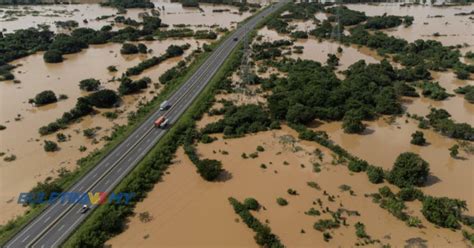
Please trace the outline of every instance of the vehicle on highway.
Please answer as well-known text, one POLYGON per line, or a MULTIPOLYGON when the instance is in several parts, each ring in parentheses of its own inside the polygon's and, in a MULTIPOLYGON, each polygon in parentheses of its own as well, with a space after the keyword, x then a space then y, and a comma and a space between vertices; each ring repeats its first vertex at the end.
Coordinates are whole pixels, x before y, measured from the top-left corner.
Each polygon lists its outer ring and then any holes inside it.
POLYGON ((160 117, 156 120, 155 121, 154 123, 155 127, 162 127, 166 126, 167 122, 167 121, 166 117, 162 116, 160 117))
POLYGON ((234 41, 238 41, 238 37, 234 37, 233 39, 234 41))
POLYGON ((165 119, 160 125, 159 127, 163 129, 164 128, 168 125, 169 121, 169 119, 165 119))
POLYGON ((87 205, 83 205, 81 209, 80 213, 83 214, 87 212, 89 208, 87 205))
POLYGON ((162 111, 167 109, 172 105, 166 100, 164 101, 160 104, 160 110, 162 110, 162 111))

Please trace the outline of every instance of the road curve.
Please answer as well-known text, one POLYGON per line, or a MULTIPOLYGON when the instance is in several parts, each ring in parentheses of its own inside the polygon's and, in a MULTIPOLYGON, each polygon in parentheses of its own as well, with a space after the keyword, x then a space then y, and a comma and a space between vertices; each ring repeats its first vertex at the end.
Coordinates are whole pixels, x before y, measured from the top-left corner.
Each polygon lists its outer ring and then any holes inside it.
MULTIPOLYGON (((251 31, 261 19, 282 6, 285 2, 280 2, 264 10, 239 27, 225 40, 219 45, 198 69, 168 100, 172 107, 165 111, 156 111, 137 128, 121 143, 75 184, 68 191, 74 192, 110 192, 139 162, 152 148, 167 131, 167 129, 154 128, 153 123, 158 117, 164 115, 173 123, 182 115, 208 83, 238 43, 232 39, 236 38, 240 39, 251 31)), ((9 241, 6 243, 5 247, 57 247, 79 226, 92 211, 83 214, 79 213, 81 207, 80 204, 70 205, 57 202, 47 208, 9 241)), ((97 207, 93 205, 91 209, 97 207)))

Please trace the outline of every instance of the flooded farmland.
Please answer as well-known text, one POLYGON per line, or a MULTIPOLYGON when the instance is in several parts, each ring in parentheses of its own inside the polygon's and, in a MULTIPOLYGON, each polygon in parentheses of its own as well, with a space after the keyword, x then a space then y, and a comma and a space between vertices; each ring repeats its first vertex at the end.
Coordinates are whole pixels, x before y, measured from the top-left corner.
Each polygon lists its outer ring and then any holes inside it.
MULTIPOLYGON (((132 216, 125 221, 125 230, 106 242, 105 247, 257 247, 256 234, 228 201, 231 196, 242 202, 251 197, 258 201, 260 207, 250 213, 261 223, 265 225, 288 247, 470 247, 471 243, 462 231, 474 231, 464 221, 459 229, 442 228, 426 218, 423 199, 418 198, 387 203, 382 190, 390 190, 395 199, 402 189, 389 180, 387 175, 399 155, 406 152, 417 154, 429 164, 428 180, 415 188, 427 196, 456 198, 466 202, 464 217, 474 216, 474 142, 451 138, 436 131, 434 127, 421 129, 418 121, 408 115, 426 116, 432 107, 446 109, 454 122, 474 126, 474 105, 453 91, 462 86, 474 86, 473 73, 468 74, 468 80, 459 80, 451 68, 444 71, 429 71, 433 81, 437 82, 451 95, 443 100, 433 100, 423 95, 419 85, 411 84, 420 97, 395 96, 404 112, 391 115, 380 114, 372 121, 363 121, 364 131, 358 134, 346 132, 341 121, 322 121, 313 117, 304 127, 314 131, 324 131, 331 145, 337 144, 351 154, 381 168, 382 181, 373 183, 367 170, 349 171, 349 161, 319 143, 306 141, 289 119, 289 109, 283 117, 275 117, 270 98, 274 87, 283 87, 291 82, 267 81, 272 73, 281 77, 290 77, 291 71, 279 70, 263 59, 252 63, 251 70, 264 79, 256 85, 245 85, 242 77, 243 67, 238 67, 230 77, 231 89, 221 89, 210 111, 196 123, 196 137, 192 146, 196 148, 196 157, 220 161, 223 170, 213 182, 204 180, 198 162, 181 145, 174 155, 172 163, 144 200, 137 203, 132 216), (221 120, 229 117, 225 105, 230 103, 236 107, 251 104, 260 108, 267 114, 269 123, 278 122, 278 128, 258 122, 266 131, 232 134, 231 123, 220 131, 205 133, 206 125, 214 123, 217 131, 221 120), (420 130, 427 141, 422 145, 411 144, 412 135, 420 130), (333 227, 318 229, 317 224, 320 220, 339 221, 333 227), (452 156, 452 147, 459 145, 459 154, 452 156)), ((128 115, 157 94, 164 86, 159 83, 158 77, 210 41, 185 38, 142 41, 152 52, 146 55, 120 55, 121 44, 93 45, 79 53, 65 56, 65 62, 58 64, 44 64, 42 52, 11 62, 19 66, 13 70, 16 81, 0 82, 1 123, 7 128, 0 132, 1 145, 0 152, 17 155, 17 160, 10 162, 0 161, 0 212, 0 225, 26 210, 14 202, 19 191, 26 191, 45 178, 57 176, 62 168, 74 170, 77 160, 106 143, 101 138, 111 134, 114 126, 126 124, 128 115), (43 152, 43 140, 56 140, 55 135, 39 136, 38 128, 54 120, 73 107, 77 98, 88 94, 78 88, 79 81, 86 78, 100 79, 102 88, 117 89, 119 82, 115 81, 128 68, 152 56, 159 56, 171 45, 190 44, 190 48, 181 56, 170 59, 131 78, 151 77, 152 86, 137 94, 122 97, 121 106, 111 110, 99 109, 98 114, 86 117, 62 131, 69 141, 60 143, 60 151, 53 153, 43 152), (27 101, 46 88, 58 94, 66 94, 69 98, 43 107, 36 107, 27 101), (98 127, 96 139, 85 138, 82 130, 98 127), (107 111, 117 112, 119 117, 110 121, 101 114, 107 111), (106 70, 109 65, 117 66, 117 73, 106 70), (87 146, 87 152, 80 152, 80 146, 87 146)), ((348 4, 348 8, 365 12, 369 16, 388 14, 414 16, 413 26, 382 30, 387 34, 411 41, 418 39, 435 39, 446 45, 462 45, 461 54, 473 52, 474 38, 472 15, 461 16, 456 13, 474 11, 472 6, 438 7, 430 5, 401 6, 397 4, 348 4)), ((331 69, 341 81, 348 75, 343 72, 362 59, 368 64, 381 62, 385 58, 396 68, 403 68, 390 56, 385 57, 365 46, 342 44, 330 39, 314 38, 293 38, 289 32, 284 34, 264 26, 258 32, 256 42, 292 40, 291 46, 284 45, 274 62, 286 58, 316 61, 329 66, 328 57, 334 53, 339 62, 331 69)), ((154 2, 162 11, 160 18, 170 26, 180 24, 195 29, 211 29, 214 24, 231 29, 251 13, 238 14, 237 7, 201 4, 202 9, 184 8, 178 3, 154 2), (231 9, 221 13, 215 9, 231 9)), ((108 23, 107 19, 95 20, 96 16, 114 14, 116 10, 92 5, 24 7, 24 11, 42 7, 46 13, 61 13, 62 17, 29 16, 35 25, 40 22, 54 26, 54 18, 62 18, 68 15, 82 26, 98 28, 108 23)), ((315 28, 317 22, 292 20, 289 24, 298 31, 309 31, 315 28)), ((20 18, 4 22, 8 31, 29 26, 20 18)), ((128 10, 126 16, 137 20, 143 10, 128 10)), ((314 15, 320 22, 331 16, 320 12, 314 15)), ((462 63, 473 64, 468 58, 461 58, 462 63)), ((367 76, 367 90, 372 85, 367 76)), ((373 101, 368 95, 361 100, 373 101)), ((245 116, 241 119, 250 119, 254 116, 245 116)), ((311 96, 302 94, 298 98, 311 96)))

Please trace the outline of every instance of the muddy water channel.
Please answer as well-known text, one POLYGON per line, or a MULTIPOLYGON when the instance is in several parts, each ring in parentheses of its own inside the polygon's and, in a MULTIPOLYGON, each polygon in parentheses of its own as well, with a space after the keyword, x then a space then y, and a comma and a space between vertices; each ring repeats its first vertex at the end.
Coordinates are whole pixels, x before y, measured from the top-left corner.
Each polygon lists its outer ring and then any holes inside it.
MULTIPOLYGON (((160 41, 142 41, 152 52, 146 55, 120 55, 121 44, 93 45, 79 53, 66 55, 64 63, 54 64, 44 64, 42 52, 12 62, 17 68, 12 71, 18 82, 8 81, 0 82, 0 123, 7 127, 0 132, 0 152, 5 153, 0 161, 0 225, 18 215, 27 210, 16 203, 19 192, 27 192, 37 183, 49 177, 56 177, 61 169, 73 170, 77 166, 76 161, 96 149, 100 149, 105 143, 102 138, 111 134, 114 126, 127 124, 127 114, 137 109, 140 103, 145 103, 157 94, 163 87, 158 80, 160 75, 209 41, 189 39, 171 39, 160 41), (102 88, 117 90, 119 82, 111 80, 118 77, 129 68, 152 56, 161 56, 169 45, 183 45, 187 43, 191 45, 183 56, 169 59, 159 65, 146 70, 141 74, 132 78, 150 77, 152 82, 149 88, 140 93, 122 97, 122 102, 119 108, 109 109, 98 109, 97 115, 84 117, 79 123, 73 124, 67 129, 59 131, 68 137, 66 142, 59 142, 60 151, 46 153, 43 148, 44 140, 56 141, 56 134, 40 136, 37 129, 55 120, 74 107, 77 98, 88 94, 79 89, 79 81, 89 78, 100 79, 102 88), (28 103, 28 100, 44 90, 52 90, 56 95, 65 94, 69 98, 41 107, 36 107, 28 103), (84 137, 83 129, 97 128, 96 136, 91 139, 84 137), (112 120, 106 118, 101 114, 108 111, 116 112, 119 118, 112 120), (3 157, 15 155, 17 160, 9 162, 4 161, 3 157), (111 65, 116 66, 118 72, 108 72, 107 67, 111 65), (81 146, 87 147, 86 151, 78 151, 81 146)), ((17 9, 47 11, 38 15, 29 14, 10 21, 0 20, 1 29, 11 30, 33 27, 41 23, 49 24, 54 31, 54 20, 76 20, 80 26, 99 28, 113 19, 94 21, 98 16, 115 14, 116 9, 101 7, 96 4, 23 6, 17 9), (83 18, 90 20, 87 24, 82 22, 83 18)), ((180 4, 161 1, 157 1, 154 5, 165 8, 160 17, 167 24, 185 24, 195 28, 217 24, 221 27, 232 28, 235 24, 250 15, 250 13, 238 14, 236 7, 206 4, 200 5, 204 12, 194 8, 182 8, 180 4), (229 9, 229 12, 215 13, 214 9, 229 9)), ((125 15, 138 20, 138 15, 146 10, 132 9, 125 15)), ((1 6, 2 10, 18 8, 1 6)))

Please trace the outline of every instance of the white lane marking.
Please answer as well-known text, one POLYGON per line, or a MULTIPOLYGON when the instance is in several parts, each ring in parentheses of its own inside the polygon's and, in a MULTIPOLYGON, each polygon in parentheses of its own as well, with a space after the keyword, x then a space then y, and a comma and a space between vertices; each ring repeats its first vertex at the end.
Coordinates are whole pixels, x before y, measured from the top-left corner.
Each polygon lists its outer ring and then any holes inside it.
POLYGON ((62 230, 65 226, 64 224, 62 225, 61 225, 59 229, 58 230, 58 231, 62 230))
MULTIPOLYGON (((82 219, 84 218, 77 218, 77 220, 64 232, 63 233, 57 240, 57 241, 52 244, 52 247, 56 247, 56 244, 61 241, 63 240, 61 239, 63 239, 65 235, 67 235, 70 230, 76 225, 76 223, 82 219)), ((65 225, 61 226, 64 227, 64 226, 65 225)))
POLYGON ((126 147, 130 147, 130 142, 127 142, 126 147))
POLYGON ((93 178, 97 177, 97 173, 96 173, 92 176, 93 178))
POLYGON ((31 235, 27 235, 21 242, 24 243, 30 236, 31 235))
POLYGON ((109 179, 104 183, 107 185, 109 183, 110 179, 109 179))
POLYGON ((83 187, 82 185, 78 190, 78 191, 82 191, 83 187))
POLYGON ((42 223, 46 223, 51 217, 52 216, 48 216, 47 219, 42 223))

